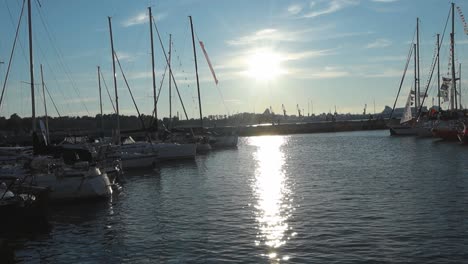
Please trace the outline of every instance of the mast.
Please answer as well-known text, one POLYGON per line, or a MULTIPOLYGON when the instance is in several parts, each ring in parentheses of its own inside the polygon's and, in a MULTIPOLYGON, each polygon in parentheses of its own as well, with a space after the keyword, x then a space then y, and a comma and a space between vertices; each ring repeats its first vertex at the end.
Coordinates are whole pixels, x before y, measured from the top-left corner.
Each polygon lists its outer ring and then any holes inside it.
POLYGON ((461 78, 461 63, 459 63, 459 106, 461 111, 462 107, 462 94, 461 83, 462 85, 461 78))
POLYGON ((104 126, 103 115, 102 100, 101 89, 100 72, 100 66, 97 66, 98 79, 99 95, 100 106, 101 126, 101 133, 103 137, 104 131, 104 126))
MULTIPOLYGON (((172 80, 173 79, 169 78, 169 129, 173 128, 172 127, 172 101, 171 94, 172 96, 171 86, 172 80)), ((172 46, 172 34, 169 34, 169 54, 168 58, 169 76, 172 76, 171 64, 172 50, 171 52, 172 46)))
POLYGON ((456 93, 457 89, 456 88, 455 69, 455 60, 454 56, 455 54, 454 47, 455 49, 454 42, 455 27, 454 18, 454 13, 455 5, 456 4, 452 3, 452 32, 450 36, 451 36, 451 60, 452 66, 451 64, 452 78, 452 84, 451 103, 451 110, 457 109, 457 98, 456 93))
POLYGON ((417 77, 415 85, 415 93, 416 109, 419 109, 420 105, 420 74, 419 51, 420 42, 419 35, 419 18, 417 18, 417 41, 416 52, 417 62, 415 62, 417 65, 417 77))
POLYGON ((45 86, 43 75, 43 71, 42 64, 40 65, 41 77, 42 87, 43 97, 43 101, 45 113, 45 119, 46 133, 47 143, 50 144, 49 130, 48 121, 48 116, 46 103, 45 86))
POLYGON ((437 34, 437 70, 437 76, 438 94, 438 111, 440 111, 441 104, 440 99, 440 34, 437 34))
POLYGON ((193 27, 192 18, 192 16, 189 16, 190 24, 191 26, 192 40, 194 55, 195 67, 196 77, 198 96, 199 105, 200 119, 200 124, 203 129, 203 121, 201 104, 201 100, 199 83, 198 70, 197 61, 195 44, 193 27))
POLYGON ((374 111, 374 117, 376 113, 375 97, 373 101, 374 111))
POLYGON ((118 99, 117 82, 116 78, 115 61, 115 54, 113 42, 112 26, 111 21, 111 17, 108 17, 108 21, 110 34, 110 38, 112 55, 113 74, 114 86, 115 90, 116 110, 116 115, 117 113, 116 119, 117 129, 116 133, 117 139, 117 144, 121 145, 120 144, 120 125, 119 110, 118 99))
POLYGON ((152 14, 151 7, 148 7, 149 13, 149 17, 150 35, 151 51, 152 71, 152 77, 153 91, 154 107, 155 121, 155 125, 156 131, 158 130, 158 126, 157 107, 157 94, 156 90, 155 71, 154 51, 153 36, 152 18, 152 14))
POLYGON ((31 4, 31 0, 28 0, 28 13, 29 43, 29 52, 30 74, 31 92, 32 112, 32 131, 34 132, 36 131, 36 127, 35 102, 34 80, 33 59, 33 52, 32 33, 31 4))
POLYGON ((414 57, 414 77, 415 95, 415 110, 418 109, 419 109, 418 104, 418 100, 417 91, 418 93, 417 86, 418 81, 417 70, 417 44, 414 44, 414 50, 415 48, 414 57))

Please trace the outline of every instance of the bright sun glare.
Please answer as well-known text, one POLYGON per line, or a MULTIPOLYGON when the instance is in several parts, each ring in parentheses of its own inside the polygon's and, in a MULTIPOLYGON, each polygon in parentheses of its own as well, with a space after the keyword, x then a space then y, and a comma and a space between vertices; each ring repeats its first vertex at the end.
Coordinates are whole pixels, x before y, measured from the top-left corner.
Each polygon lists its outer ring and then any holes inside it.
POLYGON ((253 53, 248 59, 248 68, 247 73, 249 76, 258 80, 266 81, 274 79, 282 73, 280 62, 281 62, 281 56, 277 53, 270 50, 260 50, 253 53))

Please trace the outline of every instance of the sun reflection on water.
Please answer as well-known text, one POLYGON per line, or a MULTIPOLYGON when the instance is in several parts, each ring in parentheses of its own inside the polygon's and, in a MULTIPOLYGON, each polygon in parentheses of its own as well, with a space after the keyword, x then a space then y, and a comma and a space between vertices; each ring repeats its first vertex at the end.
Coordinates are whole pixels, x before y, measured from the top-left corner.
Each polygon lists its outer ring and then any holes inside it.
POLYGON ((290 228, 286 222, 290 216, 291 206, 292 201, 287 198, 290 192, 288 188, 285 175, 283 171, 283 167, 285 159, 282 147, 286 142, 287 138, 280 136, 264 136, 262 137, 254 137, 250 139, 250 144, 258 148, 254 156, 257 164, 254 183, 252 184, 256 196, 257 202, 255 206, 256 212, 256 219, 259 225, 259 230, 255 244, 258 246, 266 246, 268 251, 264 254, 274 263, 289 259, 289 256, 279 257, 278 249, 288 241, 287 233, 290 228))

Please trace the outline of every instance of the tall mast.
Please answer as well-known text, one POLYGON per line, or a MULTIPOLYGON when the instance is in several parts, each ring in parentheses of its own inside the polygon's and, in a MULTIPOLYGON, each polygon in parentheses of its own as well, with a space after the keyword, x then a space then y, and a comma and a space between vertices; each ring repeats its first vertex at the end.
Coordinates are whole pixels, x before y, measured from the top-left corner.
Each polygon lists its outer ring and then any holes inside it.
MULTIPOLYGON (((172 101, 171 94, 172 96, 171 85, 172 81, 171 77, 169 79, 169 129, 173 128, 172 127, 172 101)), ((170 34, 169 37, 169 54, 168 58, 169 76, 171 76, 172 76, 171 64, 171 60, 172 50, 171 52, 172 46, 172 34, 170 34)))
POLYGON ((417 18, 417 44, 416 48, 417 64, 417 87, 415 87, 415 91, 416 105, 416 109, 419 109, 420 107, 420 65, 419 61, 420 57, 419 50, 420 43, 419 34, 419 18, 417 18))
POLYGON ((417 70, 417 44, 414 44, 414 51, 415 49, 414 56, 414 77, 415 95, 415 110, 418 111, 418 96, 417 91, 418 93, 417 85, 418 81, 417 70))
POLYGON ((120 125, 119 110, 118 99, 117 82, 116 78, 115 61, 115 54, 113 42, 112 26, 111 21, 111 17, 108 17, 108 21, 110 34, 111 50, 112 54, 113 72, 113 76, 115 92, 116 108, 116 115, 117 113, 116 119, 117 129, 116 133, 117 139, 117 144, 121 145, 120 144, 120 125))
POLYGON ((461 83, 462 85, 461 76, 461 63, 459 63, 459 88, 458 86, 459 90, 459 106, 461 110, 463 106, 462 105, 462 94, 461 83))
POLYGON ((203 126, 203 120, 202 113, 201 100, 199 83, 198 70, 197 61, 195 44, 194 35, 193 25, 192 20, 192 16, 189 16, 190 24, 191 26, 192 40, 194 55, 195 67, 196 77, 198 96, 199 105, 200 119, 200 124, 202 128, 203 126))
POLYGON ((42 64, 40 65, 41 77, 42 88, 43 96, 43 101, 45 113, 45 119, 46 133, 47 143, 50 144, 49 128, 48 123, 48 116, 46 103, 45 86, 43 75, 43 71, 42 64))
POLYGON ((438 94, 438 111, 440 111, 441 104, 440 103, 440 34, 437 34, 437 76, 438 94))
POLYGON ((104 126, 103 115, 102 100, 101 89, 100 72, 100 66, 97 66, 98 82, 99 92, 100 110, 101 128, 101 132, 103 137, 104 131, 104 126))
POLYGON ((451 103, 451 110, 457 109, 457 98, 456 93, 457 89, 456 88, 455 69, 455 60, 454 56, 455 54, 454 47, 455 49, 454 40, 455 28, 454 17, 454 13, 455 5, 456 4, 452 3, 452 24, 451 43, 451 52, 452 80, 452 84, 451 103))
POLYGON ((375 99, 374 97, 373 101, 374 111, 374 117, 376 113, 375 99))
POLYGON ((152 14, 151 7, 148 7, 149 12, 149 16, 150 36, 151 50, 152 70, 152 76, 153 92, 154 106, 155 122, 156 132, 158 128, 157 106, 157 95, 156 90, 155 71, 154 51, 153 36, 152 18, 152 14))
POLYGON ((31 0, 28 0, 28 18, 29 38, 29 44, 30 74, 31 92, 32 112, 32 131, 34 132, 36 131, 36 127, 35 102, 34 80, 33 59, 33 54, 32 33, 31 3, 31 0))

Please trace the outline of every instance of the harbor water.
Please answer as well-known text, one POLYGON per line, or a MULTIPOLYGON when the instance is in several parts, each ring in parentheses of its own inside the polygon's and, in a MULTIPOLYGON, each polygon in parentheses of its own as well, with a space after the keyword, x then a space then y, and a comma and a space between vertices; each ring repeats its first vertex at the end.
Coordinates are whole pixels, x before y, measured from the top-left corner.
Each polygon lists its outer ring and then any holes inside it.
POLYGON ((163 164, 155 170, 127 173, 122 192, 109 201, 54 206, 51 210, 50 221, 52 225, 50 231, 8 238, 17 260, 26 263, 305 263, 459 263, 468 261, 468 147, 459 144, 412 137, 389 137, 389 131, 351 132, 281 136, 240 137, 238 149, 215 150, 192 161, 163 164))

